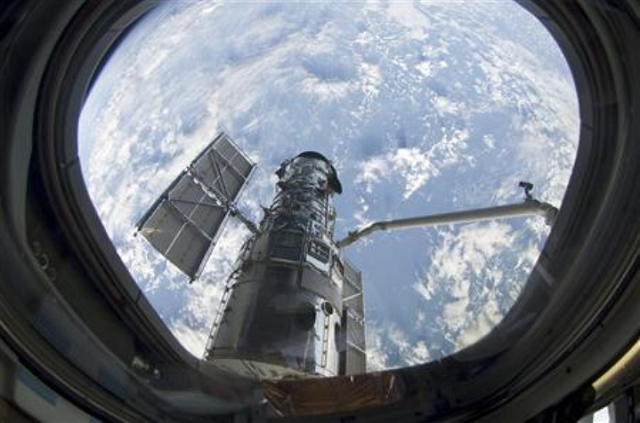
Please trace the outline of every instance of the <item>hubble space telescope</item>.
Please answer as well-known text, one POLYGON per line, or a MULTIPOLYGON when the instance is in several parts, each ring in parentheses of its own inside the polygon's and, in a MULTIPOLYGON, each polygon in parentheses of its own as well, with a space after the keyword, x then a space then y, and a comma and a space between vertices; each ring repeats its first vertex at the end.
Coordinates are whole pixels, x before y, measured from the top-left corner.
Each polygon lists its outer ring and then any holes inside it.
POLYGON ((551 225, 558 211, 553 206, 535 200, 531 195, 532 184, 521 182, 526 194, 524 203, 436 215, 423 216, 373 223, 350 233, 342 240, 334 240, 336 212, 331 198, 342 191, 342 186, 332 162, 319 153, 307 151, 283 162, 277 171, 277 192, 259 224, 255 224, 238 209, 236 202, 256 166, 225 133, 221 132, 168 187, 137 224, 138 231, 163 255, 193 280, 198 277, 226 221, 231 217, 237 218, 253 233, 243 246, 224 289, 205 351, 205 359, 228 371, 257 379, 275 379, 306 376, 331 376, 364 373, 366 369, 366 353, 362 273, 344 257, 342 250, 359 239, 376 231, 426 226, 541 213, 551 225))

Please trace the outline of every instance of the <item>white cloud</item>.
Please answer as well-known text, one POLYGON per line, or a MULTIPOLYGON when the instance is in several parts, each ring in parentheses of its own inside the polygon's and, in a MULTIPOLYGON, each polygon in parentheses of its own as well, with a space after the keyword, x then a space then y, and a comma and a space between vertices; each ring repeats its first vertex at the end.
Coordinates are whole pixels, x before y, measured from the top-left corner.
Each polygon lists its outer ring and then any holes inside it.
POLYGON ((414 349, 413 354, 416 359, 416 364, 427 362, 432 358, 427 347, 426 343, 423 341, 418 341, 414 349))
POLYGON ((499 309, 494 292, 491 292, 488 298, 484 301, 480 313, 475 315, 473 319, 466 321, 456 340, 456 348, 459 349, 471 345, 487 334, 499 323, 503 316, 499 309))
POLYGON ((373 157, 373 158, 366 160, 359 165, 360 169, 355 181, 356 184, 364 184, 367 192, 371 193, 373 188, 373 184, 382 180, 383 179, 388 177, 390 169, 389 160, 383 157, 373 157))
POLYGON ((206 332, 191 327, 181 320, 179 320, 173 323, 170 323, 169 327, 174 336, 175 336, 185 349, 198 358, 202 357, 206 343, 208 336, 206 332))
POLYGON ((435 108, 441 115, 450 114, 454 114, 459 113, 461 107, 450 99, 444 96, 436 96, 432 101, 435 108))
POLYGON ((369 322, 367 322, 366 331, 366 344, 367 360, 366 365, 367 371, 375 371, 387 369, 389 366, 388 362, 389 358, 386 352, 386 341, 380 327, 369 322))
POLYGON ((366 192, 372 193, 376 184, 399 176, 404 182, 404 189, 403 198, 407 199, 425 186, 430 179, 440 176, 443 170, 468 159, 471 157, 463 154, 467 148, 466 140, 470 137, 467 129, 459 129, 446 134, 429 148, 398 148, 384 155, 372 157, 362 162, 359 166, 359 171, 355 180, 356 184, 363 184, 366 192))
POLYGON ((393 322, 378 323, 380 322, 368 322, 366 335, 367 339, 367 371, 381 370, 400 366, 393 363, 403 363, 407 365, 416 365, 430 361, 432 357, 425 340, 419 340, 415 343, 409 339, 407 333, 393 322), (391 359, 391 356, 400 357, 400 362, 391 359))
MULTIPOLYGON (((449 340, 459 349, 474 342, 487 333, 499 322, 503 315, 496 297, 497 288, 504 280, 503 271, 495 260, 511 250, 516 242, 517 235, 508 223, 494 222, 466 225, 455 231, 445 230, 440 232, 440 241, 427 260, 430 264, 428 273, 423 281, 414 284, 414 290, 428 301, 438 298, 448 298, 442 305, 441 316, 439 320, 443 332, 449 334, 449 340), (473 303, 480 300, 482 304, 480 308, 475 307, 473 303), (493 288, 485 288, 490 283, 493 288), (481 291, 474 293, 473 289, 481 291)), ((520 265, 528 271, 533 265, 529 262, 520 265)))
POLYGON ((410 37, 421 40, 427 37, 427 29, 430 23, 426 16, 418 11, 414 6, 414 5, 408 2, 388 2, 388 12, 391 17, 409 29, 408 34, 410 37))

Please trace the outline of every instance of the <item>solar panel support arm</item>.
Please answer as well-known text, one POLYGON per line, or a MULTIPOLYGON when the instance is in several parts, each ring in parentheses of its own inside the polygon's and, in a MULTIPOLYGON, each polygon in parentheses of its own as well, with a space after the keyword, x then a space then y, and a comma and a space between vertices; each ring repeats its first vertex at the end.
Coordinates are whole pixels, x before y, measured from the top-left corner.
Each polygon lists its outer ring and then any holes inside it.
POLYGON ((260 232, 256 224, 243 214, 233 203, 229 209, 231 215, 237 218, 254 234, 259 234, 260 232))
POLYGON ((190 165, 187 169, 189 175, 199 184, 205 188, 205 192, 212 200, 221 202, 224 208, 225 208, 229 211, 231 215, 237 218, 254 234, 258 234, 259 230, 255 224, 239 210, 235 204, 229 200, 227 196, 207 183, 203 177, 198 173, 199 172, 190 165))
POLYGON ((337 243, 339 247, 344 248, 350 246, 360 239, 370 235, 375 232, 392 230, 434 226, 449 224, 472 222, 502 218, 533 215, 541 215, 545 217, 546 222, 549 226, 553 225, 559 210, 548 203, 539 201, 533 198, 529 192, 531 188, 529 183, 525 188, 526 197, 522 203, 448 213, 442 214, 412 217, 394 220, 373 222, 355 231, 350 232, 346 237, 337 243))

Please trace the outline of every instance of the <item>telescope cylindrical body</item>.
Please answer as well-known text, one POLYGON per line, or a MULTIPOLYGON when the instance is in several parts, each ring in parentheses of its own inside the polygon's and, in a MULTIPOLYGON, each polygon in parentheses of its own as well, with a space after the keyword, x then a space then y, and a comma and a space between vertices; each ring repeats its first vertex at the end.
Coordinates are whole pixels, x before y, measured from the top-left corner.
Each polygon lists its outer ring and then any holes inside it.
POLYGON ((265 378, 311 375, 329 376, 338 374, 341 331, 343 266, 333 239, 335 212, 331 197, 342 190, 334 168, 324 156, 314 152, 306 152, 284 162, 276 173, 279 179, 277 186, 278 192, 260 224, 260 231, 245 243, 231 282, 230 291, 217 327, 217 331, 205 357, 223 368, 252 377, 265 378))

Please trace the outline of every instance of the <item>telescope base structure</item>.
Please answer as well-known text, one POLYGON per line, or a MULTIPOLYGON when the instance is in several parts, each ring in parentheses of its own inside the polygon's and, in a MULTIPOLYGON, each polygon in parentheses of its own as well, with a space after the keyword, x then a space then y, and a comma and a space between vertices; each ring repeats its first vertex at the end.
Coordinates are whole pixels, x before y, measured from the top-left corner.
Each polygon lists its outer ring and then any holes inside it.
POLYGON ((261 378, 276 378, 309 375, 330 376, 338 374, 339 340, 340 336, 342 279, 338 277, 332 279, 330 271, 325 273, 309 262, 309 257, 292 257, 320 241, 313 239, 305 239, 304 234, 291 232, 272 232, 258 236, 251 251, 252 258, 269 256, 268 260, 248 260, 244 262, 234 283, 219 324, 214 343, 208 351, 207 358, 219 365, 246 375, 261 378))

